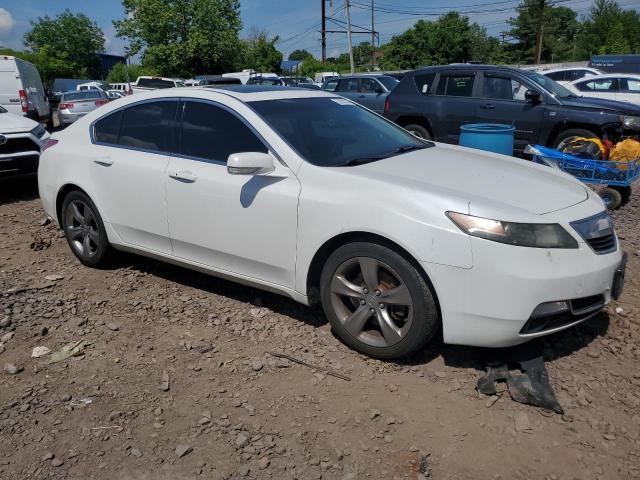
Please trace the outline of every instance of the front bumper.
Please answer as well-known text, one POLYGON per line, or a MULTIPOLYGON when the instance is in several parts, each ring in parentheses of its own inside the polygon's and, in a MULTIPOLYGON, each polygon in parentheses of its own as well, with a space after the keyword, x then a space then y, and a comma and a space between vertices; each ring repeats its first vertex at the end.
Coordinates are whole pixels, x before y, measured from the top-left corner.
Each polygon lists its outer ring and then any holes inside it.
POLYGON ((0 157, 0 178, 22 175, 33 174, 37 172, 39 160, 39 153, 34 153, 30 154, 17 156, 8 156, 0 157))
POLYGON ((505 347, 522 343, 530 339, 568 328, 593 316, 598 311, 591 311, 570 321, 557 323, 541 331, 534 331, 524 328, 536 308, 543 303, 601 296, 603 305, 611 300, 614 278, 624 256, 620 250, 598 256, 585 242, 579 242, 579 249, 541 249, 510 246, 472 237, 474 264, 470 270, 428 263, 422 263, 433 284, 439 301, 442 317, 444 339, 446 343, 470 345, 484 347, 505 347))

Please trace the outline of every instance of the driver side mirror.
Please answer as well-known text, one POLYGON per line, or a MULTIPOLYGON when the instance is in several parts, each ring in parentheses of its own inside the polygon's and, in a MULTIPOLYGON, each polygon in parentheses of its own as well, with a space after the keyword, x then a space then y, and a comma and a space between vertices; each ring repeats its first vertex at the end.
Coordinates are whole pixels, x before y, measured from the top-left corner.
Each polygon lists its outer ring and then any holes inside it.
POLYGON ((541 94, 539 91, 531 89, 527 89, 525 93, 525 98, 526 102, 536 104, 541 102, 541 94))
POLYGON ((227 160, 227 170, 230 175, 266 175, 274 171, 275 167, 273 159, 270 154, 259 152, 243 152, 241 153, 235 153, 230 155, 227 160))

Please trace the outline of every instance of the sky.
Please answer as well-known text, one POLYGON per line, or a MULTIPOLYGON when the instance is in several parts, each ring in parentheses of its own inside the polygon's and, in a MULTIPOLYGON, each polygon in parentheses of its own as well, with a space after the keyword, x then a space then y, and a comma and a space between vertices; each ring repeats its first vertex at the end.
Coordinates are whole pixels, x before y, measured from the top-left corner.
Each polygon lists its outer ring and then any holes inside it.
MULTIPOLYGON (((386 43, 394 36, 409 28, 419 19, 436 19, 438 15, 450 10, 464 12, 471 20, 485 27, 489 34, 497 36, 509 28, 508 19, 514 16, 519 0, 374 0, 376 6, 375 17, 375 28, 379 33, 380 43, 386 43)), ((278 35, 280 39, 277 46, 287 57, 290 52, 301 47, 320 57, 320 8, 322 0, 241 0, 241 12, 244 36, 252 27, 267 31, 270 36, 278 35)), ((22 38, 31 21, 45 15, 54 16, 67 8, 73 12, 82 12, 95 20, 105 33, 107 53, 122 54, 127 44, 116 36, 111 20, 124 18, 121 0, 3 0, 0 4, 0 45, 16 49, 23 49, 22 38)), ((371 0, 351 0, 351 24, 371 29, 371 0)), ((327 14, 330 18, 327 23, 327 30, 343 30, 346 18, 343 0, 325 0, 327 14)), ((332 33, 327 36, 327 56, 335 56, 347 50, 347 39, 345 33, 332 33)), ((586 13, 594 0, 556 0, 558 4, 573 8, 581 15, 586 13)), ((640 2, 636 0, 618 0, 622 7, 640 9, 640 2)), ((371 41, 370 33, 353 35, 353 42, 371 41)), ((363 30, 354 27, 354 31, 363 30)))

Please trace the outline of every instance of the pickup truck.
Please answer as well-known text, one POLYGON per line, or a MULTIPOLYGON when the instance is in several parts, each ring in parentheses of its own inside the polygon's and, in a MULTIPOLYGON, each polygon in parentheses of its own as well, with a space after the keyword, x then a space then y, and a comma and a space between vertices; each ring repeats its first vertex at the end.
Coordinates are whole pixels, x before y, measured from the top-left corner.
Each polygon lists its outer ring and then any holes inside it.
POLYGON ((162 77, 141 76, 137 78, 135 83, 131 85, 133 93, 134 94, 152 90, 177 87, 185 87, 184 83, 180 80, 162 77))

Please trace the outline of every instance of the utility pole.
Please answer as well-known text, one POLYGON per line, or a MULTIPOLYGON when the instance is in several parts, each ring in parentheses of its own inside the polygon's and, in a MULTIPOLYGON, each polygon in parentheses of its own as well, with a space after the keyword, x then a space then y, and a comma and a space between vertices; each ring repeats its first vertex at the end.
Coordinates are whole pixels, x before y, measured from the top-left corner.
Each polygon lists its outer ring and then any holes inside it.
POLYGON ((322 15, 321 24, 321 42, 322 58, 322 62, 326 62, 326 13, 325 8, 326 0, 321 0, 321 17, 322 15))
POLYGON ((536 35, 535 58, 535 64, 539 65, 541 61, 542 45, 543 34, 544 24, 544 18, 545 10, 547 6, 546 0, 538 0, 538 18, 536 35))
POLYGON ((371 68, 372 72, 374 70, 375 60, 375 35, 374 12, 374 0, 371 0, 371 43, 372 49, 371 68))
POLYGON ((350 66, 350 71, 352 75, 355 69, 354 66, 353 50, 352 43, 351 19, 350 14, 350 9, 349 0, 345 0, 345 5, 347 20, 347 33, 349 50, 350 66))

